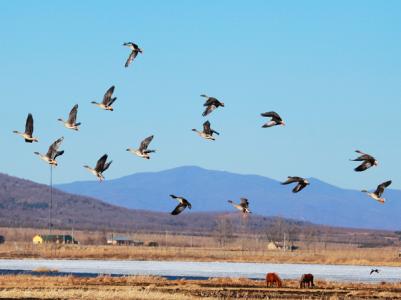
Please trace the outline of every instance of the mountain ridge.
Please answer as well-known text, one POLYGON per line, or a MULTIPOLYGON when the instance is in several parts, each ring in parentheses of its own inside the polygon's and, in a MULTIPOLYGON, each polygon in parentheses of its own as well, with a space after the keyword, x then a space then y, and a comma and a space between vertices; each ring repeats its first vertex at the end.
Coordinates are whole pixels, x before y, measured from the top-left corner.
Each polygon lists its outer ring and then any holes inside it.
POLYGON ((280 216, 286 218, 302 220, 323 225, 345 227, 386 229, 393 230, 401 228, 401 221, 396 214, 401 208, 401 191, 389 189, 385 191, 385 196, 389 199, 386 204, 382 205, 367 197, 359 191, 337 187, 316 178, 310 178, 311 184, 298 194, 293 194, 291 186, 282 186, 279 181, 255 174, 238 174, 226 171, 210 170, 195 166, 183 166, 155 172, 141 172, 102 182, 101 186, 97 181, 81 181, 68 184, 57 185, 57 188, 67 192, 94 197, 115 205, 131 208, 164 212, 172 209, 175 203, 168 199, 168 195, 172 193, 181 195, 188 198, 192 203, 195 211, 209 212, 218 211, 231 211, 232 207, 227 204, 227 200, 237 201, 241 197, 249 197, 251 209, 264 216, 280 216))

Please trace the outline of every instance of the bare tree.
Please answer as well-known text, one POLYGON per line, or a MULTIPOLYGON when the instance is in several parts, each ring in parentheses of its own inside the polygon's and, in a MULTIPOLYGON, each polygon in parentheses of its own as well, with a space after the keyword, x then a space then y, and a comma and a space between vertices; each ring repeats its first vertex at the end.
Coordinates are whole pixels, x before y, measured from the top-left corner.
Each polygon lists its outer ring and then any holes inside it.
POLYGON ((234 230, 232 221, 227 217, 226 216, 222 216, 217 219, 215 227, 215 238, 218 243, 220 247, 225 247, 233 238, 233 234, 234 230))

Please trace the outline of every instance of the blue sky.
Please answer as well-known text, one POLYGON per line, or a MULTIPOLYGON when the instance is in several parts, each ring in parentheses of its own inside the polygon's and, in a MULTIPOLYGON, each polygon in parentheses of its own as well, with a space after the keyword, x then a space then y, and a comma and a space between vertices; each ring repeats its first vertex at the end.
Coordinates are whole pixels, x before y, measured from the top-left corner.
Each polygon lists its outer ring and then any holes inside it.
POLYGON ((94 165, 101 154, 108 153, 114 162, 104 176, 109 179, 144 171, 154 171, 185 165, 196 165, 207 168, 262 175, 281 180, 288 175, 315 177, 338 186, 358 189, 372 187, 383 180, 394 179, 393 188, 401 188, 399 155, 401 147, 400 115, 401 79, 401 3, 396 1, 119 1, 1 1, 0 6, 0 55, 2 99, 0 138, 2 146, 1 172, 41 182, 48 182, 48 167, 34 155, 34 151, 46 152, 50 143, 60 136, 66 137, 63 146, 65 153, 54 173, 54 181, 58 183, 95 179, 81 167, 85 164, 94 165), (222 133, 215 143, 202 140, 190 130, 202 127, 203 93, 217 97, 226 104, 225 108, 216 110, 209 118, 213 128, 222 133), (356 148, 375 155, 380 160, 380 166, 360 174, 353 172, 354 163, 348 162, 356 148), (149 162, 131 155, 124 150, 136 145, 149 134, 155 135, 152 147, 158 151, 149 162), (11 133, 14 129, 23 130, 27 112, 34 114, 36 135, 40 141, 36 144, 25 144, 22 139, 11 133), (78 120, 82 122, 81 132, 72 132, 62 127, 56 118, 65 117, 76 102, 79 106, 78 120), (91 105, 89 101, 100 100, 110 85, 115 85, 115 112, 102 111, 91 105), (279 112, 287 123, 286 127, 261 129, 264 119, 258 114, 272 110, 279 112), (144 51, 127 70, 123 66, 130 51, 121 44, 128 41, 137 42, 144 51))

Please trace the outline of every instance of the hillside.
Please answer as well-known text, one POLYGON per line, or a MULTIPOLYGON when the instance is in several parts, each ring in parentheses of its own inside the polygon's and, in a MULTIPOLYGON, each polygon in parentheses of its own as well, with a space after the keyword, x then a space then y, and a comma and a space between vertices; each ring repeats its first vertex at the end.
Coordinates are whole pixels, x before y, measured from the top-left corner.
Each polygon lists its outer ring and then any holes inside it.
MULTIPOLYGON (((53 193, 53 223, 55 228, 66 229, 74 228, 85 229, 131 231, 141 230, 146 231, 164 232, 166 230, 180 232, 211 232, 217 229, 221 219, 227 220, 234 226, 241 226, 241 218, 237 213, 227 214, 218 213, 186 212, 177 217, 172 216, 166 212, 153 212, 142 210, 136 210, 120 207, 103 202, 90 197, 69 194, 55 189, 53 193)), ((6 175, 0 173, 0 227, 48 227, 48 211, 50 195, 48 186, 6 175)), ((247 221, 247 228, 255 232, 261 232, 272 225, 275 220, 255 215, 247 221)), ((312 226, 303 222, 287 220, 286 224, 298 227, 302 225, 312 226)), ((169 200, 169 211, 175 206, 176 202, 169 200)))
POLYGON ((95 181, 76 182, 69 184, 58 185, 58 188, 67 192, 94 197, 112 204, 131 208, 158 211, 163 212, 171 210, 175 203, 167 196, 172 193, 185 196, 192 202, 194 212, 233 211, 227 203, 228 199, 236 200, 242 196, 249 197, 251 204, 251 208, 255 213, 266 216, 277 216, 333 226, 397 230, 401 228, 401 219, 399 215, 401 208, 401 191, 387 189, 385 196, 387 200, 386 204, 382 205, 370 199, 359 191, 342 189, 313 178, 309 179, 312 184, 300 193, 292 194, 290 185, 285 187, 274 180, 265 177, 254 175, 243 175, 220 171, 207 170, 197 167, 188 166, 157 172, 139 173, 113 180, 104 181, 101 185, 95 181))

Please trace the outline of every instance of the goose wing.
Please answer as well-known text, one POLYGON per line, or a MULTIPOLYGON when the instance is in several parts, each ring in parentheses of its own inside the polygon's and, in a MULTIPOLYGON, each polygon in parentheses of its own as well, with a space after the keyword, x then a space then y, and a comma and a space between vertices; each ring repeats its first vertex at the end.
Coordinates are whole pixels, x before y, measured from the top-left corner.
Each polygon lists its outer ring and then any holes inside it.
POLYGON ((173 215, 177 215, 181 213, 187 206, 188 205, 182 204, 180 202, 180 205, 179 203, 171 213, 173 215))
POLYGON ((379 197, 381 197, 385 189, 386 188, 393 182, 390 180, 385 182, 384 182, 379 185, 378 186, 375 192, 373 193, 375 194, 379 197))
MULTIPOLYGON (((131 62, 135 59, 138 53, 138 50, 132 50, 125 64, 125 67, 128 67, 131 62)), ((136 48, 134 44, 134 48, 136 49, 137 47, 136 45, 136 48)))
POLYGON ((206 134, 211 135, 212 133, 211 126, 210 128, 210 123, 211 122, 207 121, 203 123, 203 132, 206 134))
POLYGON ((371 160, 363 160, 363 163, 359 165, 359 166, 354 169, 356 172, 360 172, 364 171, 373 166, 373 164, 371 160))
POLYGON ((76 122, 78 109, 78 104, 76 104, 71 110, 69 114, 69 117, 67 121, 69 124, 73 124, 73 126, 76 122))
POLYGON ((59 151, 58 153, 58 150, 64 138, 65 137, 61 137, 51 144, 46 155, 47 157, 51 159, 56 159, 54 158, 61 155, 65 152, 63 151, 59 151))
POLYGON ((152 135, 148 137, 141 142, 139 149, 139 151, 143 152, 143 151, 147 149, 152 140, 154 136, 152 135))
POLYGON ((249 206, 249 202, 247 198, 240 198, 240 206, 244 208, 248 208, 249 206))
POLYGON ((110 100, 108 104, 110 106, 116 101, 117 97, 115 97, 111 99, 110 100))
POLYGON ((294 188, 292 191, 293 193, 297 193, 303 189, 307 186, 307 184, 302 182, 299 182, 294 188))
POLYGON ((109 105, 109 103, 113 94, 115 87, 114 85, 112 86, 108 89, 104 95, 103 99, 102 104, 107 105, 105 106, 109 105))
POLYGON ((208 105, 202 114, 202 116, 206 116, 210 114, 212 112, 217 108, 215 105, 210 105, 209 107, 208 105))
POLYGON ((271 112, 266 112, 261 114, 261 116, 266 117, 270 117, 274 120, 278 121, 282 121, 282 117, 281 119, 280 115, 273 111, 269 111, 271 112))
POLYGON ((60 151, 57 151, 54 155, 53 159, 55 160, 58 156, 60 156, 64 154, 64 150, 60 151))
POLYGON ((289 184, 296 182, 300 182, 303 181, 303 178, 295 176, 288 176, 288 179, 284 182, 280 184, 286 185, 289 184))
POLYGON ((102 172, 106 171, 109 167, 113 161, 110 161, 108 162, 104 165, 103 170, 102 172))
POLYGON ((186 204, 189 209, 193 208, 192 207, 191 203, 187 200, 185 199, 183 199, 185 204, 186 204))
POLYGON ((359 161, 370 160, 374 161, 375 159, 374 157, 370 155, 359 150, 354 151, 359 154, 362 154, 359 157, 354 160, 355 161, 359 161))
POLYGON ((105 154, 97 161, 97 163, 95 167, 95 171, 99 172, 103 172, 104 170, 105 164, 107 160, 108 156, 109 155, 105 154))
POLYGON ((26 120, 25 131, 25 133, 31 137, 32 137, 33 131, 33 127, 34 129, 33 124, 34 126, 33 121, 33 117, 31 113, 29 113, 26 120))

